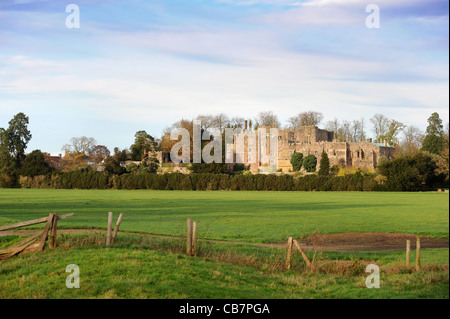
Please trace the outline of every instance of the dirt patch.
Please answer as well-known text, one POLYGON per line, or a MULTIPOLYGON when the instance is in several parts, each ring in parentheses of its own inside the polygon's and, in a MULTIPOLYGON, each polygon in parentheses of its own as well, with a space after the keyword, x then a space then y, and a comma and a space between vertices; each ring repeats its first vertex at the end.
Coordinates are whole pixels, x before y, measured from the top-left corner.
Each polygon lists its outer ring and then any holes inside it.
MULTIPOLYGON (((341 234, 315 235, 301 240, 301 243, 311 249, 331 251, 371 251, 394 250, 402 250, 406 248, 406 240, 411 240, 411 249, 415 249, 416 245, 416 236, 411 234, 391 233, 343 233, 341 234)), ((435 238, 421 236, 421 248, 449 248, 449 239, 435 238)))
MULTIPOLYGON (((317 234, 300 240, 303 250, 332 251, 344 251, 348 252, 359 251, 374 251, 397 250, 404 250, 406 246, 406 240, 411 240, 411 249, 415 249, 416 243, 416 235, 397 233, 342 233, 338 234, 329 234, 325 235, 317 234)), ((449 248, 449 239, 425 237, 421 235, 421 248, 449 248)), ((286 246, 286 243, 270 243, 266 244, 260 243, 235 242, 215 240, 203 240, 209 242, 235 244, 254 245, 254 246, 270 248, 275 247, 281 248, 286 246)), ((93 229, 58 229, 58 234, 84 233, 97 232, 106 232, 105 230, 93 229)), ((17 230, 15 231, 8 231, 0 232, 0 236, 11 235, 18 235, 25 236, 37 231, 35 230, 17 230)), ((143 233, 119 232, 160 238, 183 239, 185 237, 180 237, 143 233)))

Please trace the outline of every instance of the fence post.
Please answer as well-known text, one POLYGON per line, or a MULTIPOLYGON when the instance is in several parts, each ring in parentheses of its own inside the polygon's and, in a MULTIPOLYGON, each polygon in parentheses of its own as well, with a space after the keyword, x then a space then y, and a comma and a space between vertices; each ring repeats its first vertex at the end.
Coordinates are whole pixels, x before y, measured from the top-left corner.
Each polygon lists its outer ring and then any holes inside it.
POLYGON ((287 246, 287 250, 286 265, 286 269, 288 269, 288 271, 291 267, 291 256, 292 252, 293 238, 291 237, 288 238, 287 246))
POLYGON ((46 240, 47 242, 48 233, 52 224, 54 217, 55 214, 54 213, 50 213, 48 217, 46 225, 42 234, 42 237, 40 241, 38 251, 42 251, 44 248, 46 240))
POLYGON ((187 220, 187 247, 186 254, 190 256, 192 255, 192 220, 193 219, 189 218, 187 220))
POLYGON ((314 265, 310 262, 306 255, 303 251, 298 241, 297 240, 293 240, 293 242, 295 245, 297 249, 301 254, 308 267, 310 268, 310 270, 314 271, 315 269, 314 265))
POLYGON ((58 217, 56 214, 53 216, 53 220, 52 229, 50 235, 49 247, 54 248, 56 247, 56 243, 57 229, 57 223, 58 217))
POLYGON ((195 256, 197 255, 196 245, 197 239, 197 221, 195 221, 193 222, 192 239, 192 255, 195 256))
POLYGON ((410 267, 410 240, 407 240, 406 243, 406 266, 409 267, 410 267))
POLYGON ((416 271, 420 271, 421 270, 420 253, 421 245, 420 240, 420 236, 417 236, 416 239, 416 271))
POLYGON ((116 223, 114 231, 112 235, 111 244, 113 244, 118 232, 119 227, 121 223, 123 217, 123 213, 120 213, 119 217, 116 223))
POLYGON ((112 224, 113 214, 112 212, 108 212, 108 222, 107 231, 106 246, 110 246, 111 242, 112 224))

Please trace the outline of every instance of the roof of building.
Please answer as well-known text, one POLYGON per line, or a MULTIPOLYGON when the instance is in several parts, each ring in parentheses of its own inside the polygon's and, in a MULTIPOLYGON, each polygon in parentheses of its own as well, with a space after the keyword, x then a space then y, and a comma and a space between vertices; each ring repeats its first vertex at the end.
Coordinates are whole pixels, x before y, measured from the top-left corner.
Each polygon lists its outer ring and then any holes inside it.
MULTIPOLYGON (((374 145, 378 147, 385 147, 384 143, 375 143, 373 142, 374 145)), ((388 147, 393 147, 388 143, 385 145, 388 147)))

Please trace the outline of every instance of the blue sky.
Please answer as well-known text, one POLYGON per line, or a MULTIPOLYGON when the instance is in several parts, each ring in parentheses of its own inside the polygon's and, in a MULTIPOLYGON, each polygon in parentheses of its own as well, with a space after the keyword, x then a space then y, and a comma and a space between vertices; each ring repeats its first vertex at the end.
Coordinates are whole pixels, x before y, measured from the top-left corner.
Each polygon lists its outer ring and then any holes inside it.
POLYGON ((189 119, 201 114, 225 113, 230 116, 254 118, 259 111, 273 110, 283 122, 300 112, 314 110, 325 114, 324 122, 337 118, 341 120, 366 119, 366 127, 370 127, 369 118, 376 112, 425 130, 427 117, 437 111, 446 124, 449 116, 448 29, 449 4, 447 0, 308 0, 304 1, 278 0, 146 0, 0 0, 0 127, 6 127, 9 120, 20 111, 30 116, 30 129, 33 135, 27 151, 35 149, 56 153, 73 137, 83 136, 94 137, 99 144, 123 148, 131 146, 136 131, 145 130, 158 138, 164 128, 183 117, 189 119), (66 6, 73 3, 80 7, 81 26, 78 30, 66 28, 66 6), (379 5, 381 29, 367 29, 365 7, 371 3, 379 5))

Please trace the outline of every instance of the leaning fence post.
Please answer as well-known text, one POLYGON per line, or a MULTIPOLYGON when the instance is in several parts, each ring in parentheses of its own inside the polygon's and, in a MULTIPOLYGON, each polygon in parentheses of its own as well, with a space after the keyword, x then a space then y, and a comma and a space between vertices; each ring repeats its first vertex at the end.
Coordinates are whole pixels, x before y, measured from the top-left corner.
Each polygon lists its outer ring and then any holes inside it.
POLYGON ((288 271, 291 267, 291 256, 292 252, 293 238, 291 237, 288 238, 287 246, 287 250, 286 265, 286 269, 288 269, 288 271))
POLYGON ((421 270, 420 257, 420 248, 421 250, 420 236, 417 236, 416 239, 416 271, 420 271, 421 270))
POLYGON ((42 234, 42 237, 40 241, 38 251, 42 251, 44 248, 46 240, 47 242, 48 233, 52 224, 54 217, 55 214, 54 213, 50 213, 48 217, 46 225, 42 234))
POLYGON ((192 220, 193 219, 189 218, 187 220, 187 247, 186 254, 190 256, 191 254, 192 256, 192 220))
POLYGON ((108 212, 108 222, 107 231, 106 246, 110 246, 111 242, 112 224, 113 214, 112 212, 108 212))
POLYGON ((113 244, 117 235, 119 227, 121 223, 123 217, 123 213, 120 213, 119 217, 116 223, 114 231, 112 235, 111 244, 113 244))
POLYGON ((301 254, 308 267, 310 268, 310 270, 314 271, 315 269, 314 265, 310 262, 306 255, 303 251, 298 241, 297 240, 293 240, 293 242, 295 245, 297 249, 301 254))

